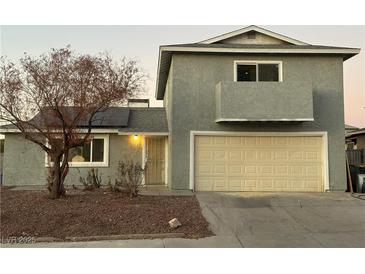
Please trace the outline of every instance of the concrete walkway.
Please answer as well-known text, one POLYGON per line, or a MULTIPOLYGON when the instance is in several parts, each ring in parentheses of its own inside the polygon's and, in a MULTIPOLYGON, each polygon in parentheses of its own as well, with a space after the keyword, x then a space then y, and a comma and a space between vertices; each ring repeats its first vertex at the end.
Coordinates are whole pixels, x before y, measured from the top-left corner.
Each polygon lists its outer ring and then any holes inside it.
POLYGON ((203 214, 209 222, 216 236, 200 239, 180 239, 124 240, 85 242, 39 243, 27 245, 2 245, 2 247, 133 247, 160 247, 258 247, 365 247, 365 201, 351 197, 351 195, 343 193, 325 193, 321 194, 275 193, 198 193, 197 197, 201 205, 203 214))

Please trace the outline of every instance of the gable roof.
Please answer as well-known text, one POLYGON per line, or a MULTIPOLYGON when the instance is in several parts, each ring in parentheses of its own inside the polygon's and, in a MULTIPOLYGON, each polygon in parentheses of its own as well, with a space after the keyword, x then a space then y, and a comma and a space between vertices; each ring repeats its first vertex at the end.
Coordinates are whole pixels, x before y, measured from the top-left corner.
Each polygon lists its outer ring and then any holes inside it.
POLYGON ((199 42, 199 44, 211 44, 215 43, 237 36, 250 32, 254 31, 263 34, 294 45, 308 45, 307 43, 288 37, 271 31, 257 26, 252 25, 247 27, 246 27, 230 32, 199 42))
POLYGON ((191 53, 232 54, 317 54, 326 54, 342 56, 344 61, 354 56, 360 52, 359 48, 334 47, 330 46, 313 45, 275 33, 271 31, 255 26, 251 26, 196 43, 187 44, 167 45, 160 46, 155 96, 157 100, 162 100, 164 97, 165 89, 171 63, 172 55, 177 52, 191 53), (223 40, 244 34, 251 31, 256 31, 286 42, 285 44, 238 44, 222 43, 223 40))

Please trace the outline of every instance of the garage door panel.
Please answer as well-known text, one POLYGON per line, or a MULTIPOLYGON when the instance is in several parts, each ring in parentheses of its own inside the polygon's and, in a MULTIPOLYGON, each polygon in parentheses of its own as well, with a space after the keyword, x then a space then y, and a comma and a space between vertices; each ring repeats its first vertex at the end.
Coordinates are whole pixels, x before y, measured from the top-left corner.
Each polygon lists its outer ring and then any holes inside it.
POLYGON ((288 166, 282 166, 278 165, 280 166, 275 166, 274 169, 274 173, 277 175, 283 176, 284 175, 288 175, 288 166))
POLYGON ((243 159, 242 154, 244 154, 240 151, 229 151, 229 160, 232 161, 242 161, 243 159))
POLYGON ((213 160, 228 160, 227 153, 228 155, 228 152, 223 150, 213 150, 213 160))
POLYGON ((262 136, 258 137, 252 136, 197 136, 195 142, 195 189, 199 191, 323 191, 323 170, 322 137, 314 137, 262 136))
POLYGON ((235 137, 228 137, 228 144, 231 146, 241 146, 242 144, 242 138, 238 137, 239 138, 235 137))
POLYGON ((312 161, 312 160, 316 160, 321 161, 321 154, 316 151, 308 151, 306 152, 305 153, 305 160, 312 161))
POLYGON ((242 176, 244 174, 242 170, 243 170, 243 166, 241 165, 234 164, 232 165, 228 165, 228 173, 234 176, 242 176))
POLYGON ((259 151, 259 155, 258 159, 261 161, 272 161, 273 159, 272 155, 273 157, 273 155, 272 151, 259 151))
POLYGON ((198 150, 196 154, 196 159, 197 161, 204 160, 211 160, 212 158, 212 151, 206 150, 198 150))
POLYGON ((244 160, 247 161, 256 161, 257 159, 257 151, 249 150, 244 150, 244 160))
POLYGON ((202 164, 202 165, 197 166, 196 170, 196 174, 198 177, 201 176, 208 175, 206 176, 212 175, 212 168, 214 168, 210 165, 206 165, 202 164))
POLYGON ((216 137, 218 138, 212 137, 213 138, 213 142, 211 142, 212 144, 217 145, 226 145, 228 139, 226 138, 228 137, 216 137))
POLYGON ((282 151, 278 150, 280 151, 274 151, 274 160, 283 160, 287 161, 289 157, 288 154, 288 152, 286 151, 282 151))

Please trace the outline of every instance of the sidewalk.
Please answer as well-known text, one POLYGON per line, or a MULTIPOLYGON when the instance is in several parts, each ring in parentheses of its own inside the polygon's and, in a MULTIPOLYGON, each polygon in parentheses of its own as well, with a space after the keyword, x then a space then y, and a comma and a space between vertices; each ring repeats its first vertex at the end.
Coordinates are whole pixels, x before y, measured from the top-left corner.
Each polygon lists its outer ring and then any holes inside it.
POLYGON ((188 248, 227 247, 241 247, 240 243, 235 237, 229 236, 214 236, 195 240, 195 239, 170 238, 166 239, 130 240, 95 241, 85 242, 59 242, 47 243, 21 244, 2 244, 1 247, 4 248, 86 248, 155 248, 188 248))

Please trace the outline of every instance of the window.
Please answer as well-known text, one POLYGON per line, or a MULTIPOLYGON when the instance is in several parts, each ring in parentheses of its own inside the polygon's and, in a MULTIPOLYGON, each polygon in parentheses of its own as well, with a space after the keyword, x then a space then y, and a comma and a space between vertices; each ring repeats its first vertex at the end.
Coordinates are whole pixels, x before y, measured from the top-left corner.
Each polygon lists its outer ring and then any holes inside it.
POLYGON ((357 139, 355 138, 353 139, 348 140, 350 141, 346 141, 346 149, 351 150, 357 150, 357 139))
POLYGON ((108 155, 109 143, 108 136, 95 136, 90 142, 86 143, 82 146, 75 147, 69 150, 68 160, 70 167, 86 167, 91 166, 89 167, 100 166, 108 166, 108 155))
POLYGON ((242 61, 235 61, 235 81, 252 82, 278 82, 282 81, 282 62, 269 62, 261 61, 257 62, 249 61, 248 62, 242 61))
POLYGON ((256 65, 237 65, 237 81, 254 82, 256 82, 256 65))
POLYGON ((259 81, 264 81, 275 82, 279 81, 279 65, 277 64, 258 64, 258 71, 259 81))

